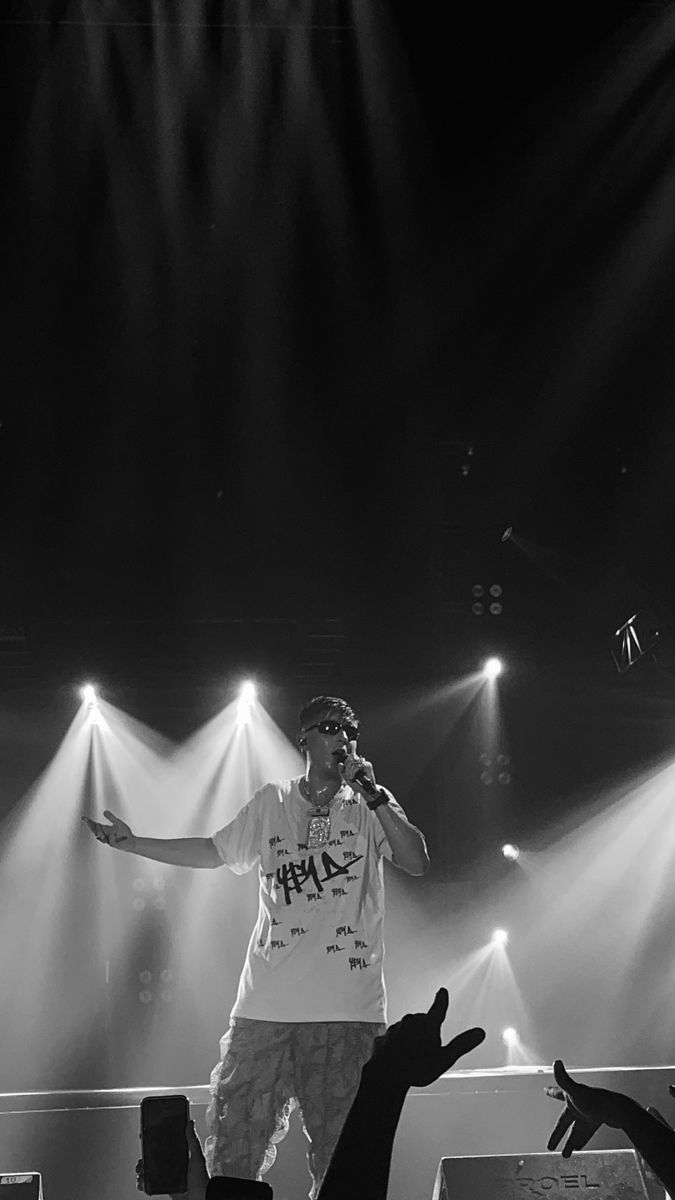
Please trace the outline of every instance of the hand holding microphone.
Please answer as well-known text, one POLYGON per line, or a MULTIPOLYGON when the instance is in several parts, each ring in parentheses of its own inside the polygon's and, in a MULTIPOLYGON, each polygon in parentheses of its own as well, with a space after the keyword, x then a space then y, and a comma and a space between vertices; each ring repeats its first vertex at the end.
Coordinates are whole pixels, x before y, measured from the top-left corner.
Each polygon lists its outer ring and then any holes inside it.
POLYGON ((368 807, 373 809, 382 804, 388 803, 388 795, 377 785, 372 763, 363 757, 356 754, 356 742, 349 742, 349 749, 341 748, 334 752, 334 756, 339 765, 343 781, 349 784, 358 792, 365 796, 368 807))

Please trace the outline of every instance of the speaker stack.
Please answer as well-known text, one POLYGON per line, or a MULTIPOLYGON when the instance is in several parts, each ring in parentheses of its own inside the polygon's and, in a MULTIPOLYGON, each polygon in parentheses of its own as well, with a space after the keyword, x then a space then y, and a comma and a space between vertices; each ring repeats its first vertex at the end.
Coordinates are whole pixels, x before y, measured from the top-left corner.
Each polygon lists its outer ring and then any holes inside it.
POLYGON ((495 1156, 453 1157, 440 1159, 432 1200, 555 1200, 562 1197, 586 1200, 655 1200, 664 1198, 664 1188, 643 1177, 635 1150, 578 1151, 566 1160, 558 1153, 507 1154, 495 1156))

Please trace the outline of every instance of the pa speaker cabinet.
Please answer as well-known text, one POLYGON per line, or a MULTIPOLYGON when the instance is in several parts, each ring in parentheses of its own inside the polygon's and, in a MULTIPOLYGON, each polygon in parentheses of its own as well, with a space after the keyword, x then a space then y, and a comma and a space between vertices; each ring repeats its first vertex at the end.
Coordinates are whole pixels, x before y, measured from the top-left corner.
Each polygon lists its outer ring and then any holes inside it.
POLYGON ((29 1173, 0 1174, 0 1200, 43 1200, 41 1177, 39 1173, 29 1173))
POLYGON ((576 1197, 580 1200, 650 1200, 637 1160, 635 1150, 576 1151, 570 1159, 563 1159, 560 1153, 541 1153, 442 1158, 439 1166, 432 1200, 526 1200, 532 1198, 551 1200, 576 1197))

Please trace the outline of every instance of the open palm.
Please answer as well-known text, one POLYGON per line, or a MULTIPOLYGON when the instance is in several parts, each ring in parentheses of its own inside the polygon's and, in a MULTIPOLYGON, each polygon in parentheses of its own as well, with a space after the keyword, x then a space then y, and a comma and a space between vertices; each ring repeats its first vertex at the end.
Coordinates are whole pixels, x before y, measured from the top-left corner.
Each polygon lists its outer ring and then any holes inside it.
POLYGON ((103 815, 108 819, 109 824, 95 821, 89 818, 83 818, 87 826, 98 840, 115 848, 128 849, 133 845, 134 836, 129 825, 109 810, 105 810, 103 815))
POLYGON ((627 1106, 631 1103, 625 1095, 608 1089, 587 1086, 572 1079, 561 1060, 556 1060, 553 1069, 557 1087, 546 1087, 546 1094, 564 1103, 565 1107, 550 1136, 547 1145, 549 1150, 555 1150, 567 1132, 570 1131, 562 1151, 563 1158, 570 1157, 573 1151, 582 1149, 602 1124, 621 1129, 625 1119, 627 1106))

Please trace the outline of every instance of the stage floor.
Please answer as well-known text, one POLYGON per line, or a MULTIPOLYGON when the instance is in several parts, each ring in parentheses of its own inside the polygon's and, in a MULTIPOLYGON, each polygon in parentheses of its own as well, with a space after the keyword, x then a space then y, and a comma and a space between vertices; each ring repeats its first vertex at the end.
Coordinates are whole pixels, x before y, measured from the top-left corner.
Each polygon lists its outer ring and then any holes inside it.
MULTIPOLYGON (((207 1085, 177 1085, 171 1088, 137 1087, 113 1090, 0 1093, 0 1172, 41 1171, 45 1200, 137 1200, 134 1166, 139 1155, 139 1105, 143 1095, 178 1093, 187 1094, 198 1129, 202 1134, 208 1091, 207 1085)), ((430 1200, 440 1158, 455 1155, 526 1153, 542 1151, 559 1112, 559 1104, 545 1096, 543 1089, 553 1082, 550 1066, 450 1072, 427 1089, 412 1089, 404 1108, 395 1145, 388 1200, 430 1200)), ((617 1089, 655 1106, 675 1125, 675 1102, 668 1095, 668 1084, 675 1081, 675 1066, 575 1069, 567 1063, 574 1076, 589 1084, 617 1089)), ((309 1190, 304 1138, 298 1116, 294 1112, 288 1137, 280 1145, 277 1160, 265 1179, 273 1186, 275 1200, 304 1200, 309 1190)), ((591 1144, 596 1149, 628 1145, 617 1131, 602 1129, 591 1144)))

